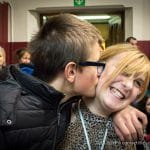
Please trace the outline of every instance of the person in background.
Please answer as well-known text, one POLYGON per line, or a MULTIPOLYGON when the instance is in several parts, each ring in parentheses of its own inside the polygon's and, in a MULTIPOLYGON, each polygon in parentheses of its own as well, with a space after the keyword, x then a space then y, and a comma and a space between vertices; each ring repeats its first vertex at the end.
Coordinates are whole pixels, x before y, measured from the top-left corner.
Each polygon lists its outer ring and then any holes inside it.
POLYGON ((138 98, 140 101, 143 97, 147 88, 150 79, 150 64, 149 60, 146 55, 133 46, 129 44, 118 44, 108 47, 107 47, 105 51, 101 52, 100 62, 102 61, 106 62, 106 65, 104 71, 102 67, 97 70, 99 74, 101 74, 96 90, 96 98, 88 98, 84 97, 78 102, 74 105, 71 118, 72 118, 68 128, 66 132, 65 137, 57 148, 59 150, 68 150, 72 149, 74 150, 78 149, 82 150, 86 149, 87 150, 109 150, 136 149, 136 145, 132 143, 125 144, 120 141, 115 132, 113 125, 112 119, 110 115, 115 112, 122 110, 138 98))
MULTIPOLYGON (((54 150, 59 142, 63 139, 65 130, 66 130, 70 121, 70 117, 73 103, 80 100, 82 96, 90 97, 94 97, 96 93, 96 88, 100 74, 97 74, 97 67, 101 67, 102 63, 98 62, 100 58, 101 51, 103 51, 102 46, 103 39, 100 33, 96 27, 85 21, 78 19, 77 16, 69 14, 59 14, 50 18, 33 38, 28 45, 31 52, 31 61, 34 65, 33 76, 22 73, 15 65, 8 66, 6 73, 6 79, 0 83, 0 130, 4 137, 5 145, 7 150, 38 150, 54 150)), ((147 122, 146 116, 141 112, 130 106, 114 115, 113 118, 115 124, 117 123, 116 131, 121 139, 125 140, 129 140, 143 135, 143 127, 147 122), (130 112, 126 120, 126 112, 130 112), (141 122, 137 119, 140 118, 141 122), (127 124, 126 121, 131 123, 127 124)))
POLYGON ((16 51, 16 55, 14 56, 16 56, 16 60, 17 64, 16 65, 22 72, 27 74, 32 75, 33 71, 33 65, 31 61, 31 54, 29 50, 25 48, 21 48, 23 49, 19 49, 16 51))
POLYGON ((129 43, 134 46, 137 47, 137 39, 136 38, 131 36, 132 37, 128 37, 126 40, 126 43, 129 43))
POLYGON ((148 123, 146 129, 145 141, 147 142, 147 146, 146 144, 148 150, 150 150, 150 85, 146 95, 145 102, 146 100, 145 106, 145 110, 147 115, 148 121, 148 123))
MULTIPOLYGON (((146 143, 145 143, 147 147, 149 146, 149 149, 148 150, 150 149, 150 143, 149 145, 150 140, 150 85, 143 99, 141 100, 143 101, 138 101, 135 103, 133 103, 134 108, 135 107, 146 114, 148 119, 148 123, 145 130, 145 135, 144 139, 145 137, 145 142, 148 142, 146 143)), ((139 143, 137 143, 137 150, 145 150, 145 147, 143 147, 143 144, 139 143)))
POLYGON ((16 57, 16 60, 18 64, 29 64, 30 62, 31 55, 29 51, 30 50, 28 50, 24 48, 20 49, 19 48, 16 52, 16 56, 15 54, 16 57))
POLYGON ((0 45, 0 69, 1 69, 6 66, 6 54, 4 48, 3 49, 0 45))

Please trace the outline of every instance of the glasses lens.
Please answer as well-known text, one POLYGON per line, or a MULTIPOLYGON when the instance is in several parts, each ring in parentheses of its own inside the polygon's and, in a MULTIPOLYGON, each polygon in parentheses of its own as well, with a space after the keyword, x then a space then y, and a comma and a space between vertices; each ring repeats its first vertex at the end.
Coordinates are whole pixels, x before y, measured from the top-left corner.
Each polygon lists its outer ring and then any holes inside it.
POLYGON ((98 75, 102 75, 100 74, 103 72, 104 68, 104 66, 97 66, 97 71, 98 75))

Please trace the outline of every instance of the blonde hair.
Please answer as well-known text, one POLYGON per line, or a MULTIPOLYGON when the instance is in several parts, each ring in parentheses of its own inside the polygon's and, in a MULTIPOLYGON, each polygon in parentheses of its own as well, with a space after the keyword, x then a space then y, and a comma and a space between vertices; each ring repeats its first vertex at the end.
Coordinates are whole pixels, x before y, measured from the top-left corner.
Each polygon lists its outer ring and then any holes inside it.
POLYGON ((144 96, 146 91, 149 84, 150 78, 150 62, 147 56, 136 47, 135 47, 130 44, 117 44, 106 48, 106 50, 101 52, 101 56, 100 60, 103 61, 105 61, 116 55, 125 52, 129 52, 127 53, 126 53, 125 57, 121 58, 121 59, 117 65, 117 67, 115 71, 111 74, 108 80, 104 85, 104 87, 107 87, 111 82, 114 79, 120 74, 122 73, 126 73, 130 75, 137 75, 141 74, 145 76, 145 80, 143 85, 141 89, 141 93, 138 98, 138 100, 141 100, 144 96))
POLYGON ((2 54, 4 58, 4 63, 3 61, 2 67, 5 66, 6 66, 6 53, 4 49, 4 47, 3 49, 0 45, 0 51, 2 54))

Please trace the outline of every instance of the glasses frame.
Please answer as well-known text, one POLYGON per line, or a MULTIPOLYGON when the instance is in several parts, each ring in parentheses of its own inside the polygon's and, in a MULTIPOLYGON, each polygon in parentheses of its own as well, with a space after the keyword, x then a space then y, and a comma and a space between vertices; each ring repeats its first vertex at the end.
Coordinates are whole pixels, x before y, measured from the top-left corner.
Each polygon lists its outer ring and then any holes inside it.
POLYGON ((90 61, 87 61, 83 62, 79 62, 79 65, 83 67, 90 66, 96 66, 97 68, 97 73, 100 74, 101 74, 104 69, 105 69, 106 63, 104 62, 96 62, 90 61))

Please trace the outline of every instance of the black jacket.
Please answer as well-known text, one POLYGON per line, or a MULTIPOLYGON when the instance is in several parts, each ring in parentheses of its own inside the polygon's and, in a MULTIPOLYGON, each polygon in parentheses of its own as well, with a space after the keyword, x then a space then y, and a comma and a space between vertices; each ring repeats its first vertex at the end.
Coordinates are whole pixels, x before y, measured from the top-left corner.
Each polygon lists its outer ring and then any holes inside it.
POLYGON ((55 149, 55 147, 59 142, 63 136, 64 132, 65 131, 70 120, 70 115, 72 102, 77 102, 80 98, 80 96, 73 97, 65 103, 60 105, 59 104, 62 98, 64 98, 64 94, 57 91, 53 88, 47 85, 46 83, 35 78, 30 75, 27 75, 21 72, 13 66, 11 66, 4 72, 8 74, 3 76, 6 77, 0 83, 0 136, 1 150, 2 150, 2 146, 10 150, 51 150, 55 149))

